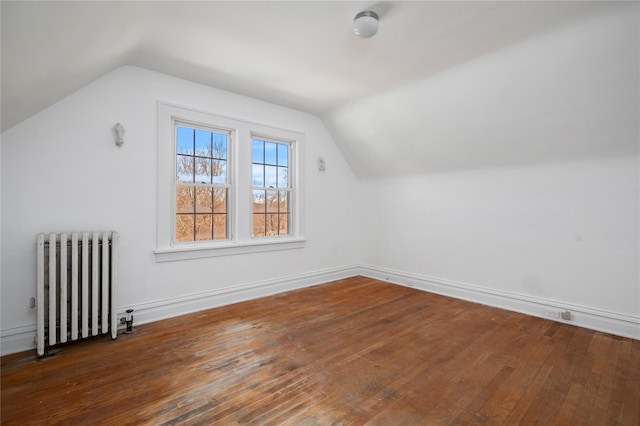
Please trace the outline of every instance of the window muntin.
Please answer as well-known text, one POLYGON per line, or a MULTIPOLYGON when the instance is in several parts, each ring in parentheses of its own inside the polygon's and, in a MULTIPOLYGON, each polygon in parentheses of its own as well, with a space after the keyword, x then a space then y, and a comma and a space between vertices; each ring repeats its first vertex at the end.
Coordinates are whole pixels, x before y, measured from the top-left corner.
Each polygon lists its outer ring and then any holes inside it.
POLYGON ((231 131, 195 126, 188 123, 176 122, 175 126, 175 212, 174 243, 182 243, 200 241, 229 240, 229 192, 230 186, 228 170, 229 158, 229 147, 231 140, 231 131))
POLYGON ((291 215, 292 205, 291 201, 293 192, 291 154, 293 142, 278 141, 260 137, 252 137, 252 238, 256 238, 292 235, 291 215))

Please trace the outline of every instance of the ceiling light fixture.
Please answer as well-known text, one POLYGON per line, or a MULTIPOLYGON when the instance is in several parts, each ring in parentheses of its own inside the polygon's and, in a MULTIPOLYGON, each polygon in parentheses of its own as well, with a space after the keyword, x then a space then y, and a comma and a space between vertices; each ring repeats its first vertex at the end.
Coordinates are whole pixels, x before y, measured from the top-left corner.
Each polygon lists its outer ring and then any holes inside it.
POLYGON ((379 26, 378 16, 375 12, 371 11, 364 11, 357 14, 354 19, 353 29, 355 34, 363 38, 369 38, 376 34, 378 30, 379 26))

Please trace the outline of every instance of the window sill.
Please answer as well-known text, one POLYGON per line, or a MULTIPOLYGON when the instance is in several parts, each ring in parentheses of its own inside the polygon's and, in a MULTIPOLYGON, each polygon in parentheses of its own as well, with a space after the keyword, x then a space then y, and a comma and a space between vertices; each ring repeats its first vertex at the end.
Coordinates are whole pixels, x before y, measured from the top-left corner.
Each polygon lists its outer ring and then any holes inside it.
POLYGON ((154 251, 156 262, 165 262, 204 258, 233 255, 247 254, 260 252, 286 250, 303 248, 307 240, 302 238, 290 239, 286 239, 263 241, 255 241, 240 243, 230 243, 218 246, 206 245, 184 245, 157 249, 154 251))

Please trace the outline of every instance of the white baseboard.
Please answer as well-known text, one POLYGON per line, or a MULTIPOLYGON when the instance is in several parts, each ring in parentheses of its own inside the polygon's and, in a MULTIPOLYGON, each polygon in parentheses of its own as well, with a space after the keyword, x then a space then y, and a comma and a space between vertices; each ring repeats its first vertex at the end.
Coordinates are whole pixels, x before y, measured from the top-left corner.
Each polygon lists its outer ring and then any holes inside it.
MULTIPOLYGON (((125 316, 125 309, 134 309, 134 325, 140 325, 182 315, 307 287, 359 275, 438 294, 482 304, 604 332, 640 340, 640 317, 619 314, 571 304, 508 292, 493 290, 478 286, 367 265, 351 265, 233 286, 196 294, 119 307, 117 316, 125 316), (571 319, 567 321, 550 315, 562 311, 570 311, 571 319)), ((0 330, 0 354, 5 355, 35 349, 34 339, 36 328, 35 324, 0 330)))
POLYGON ((321 284, 350 277, 357 276, 359 271, 356 265, 328 269, 290 276, 233 286, 196 294, 121 307, 118 312, 124 317, 126 309, 133 309, 134 324, 139 325, 213 308, 250 300, 321 284))
POLYGON ((35 354, 36 345, 34 340, 36 335, 36 324, 24 326, 10 328, 8 329, 4 329, 0 331, 0 355, 6 355, 33 349, 35 354))
MULTIPOLYGON (((160 300, 144 303, 118 307, 118 317, 124 316, 127 309, 134 309, 134 326, 204 310, 263 297, 275 294, 307 287, 358 275, 360 269, 355 265, 327 269, 290 276, 232 286, 207 292, 160 300)), ((30 325, 0 330, 0 355, 6 355, 35 349, 34 339, 36 332, 36 323, 30 325)))
POLYGON ((612 312, 551 300, 514 293, 495 290, 469 284, 367 265, 360 265, 360 275, 430 292, 534 316, 616 335, 640 340, 640 316, 624 315, 612 312), (564 320, 558 317, 561 311, 569 311, 571 320, 564 320))

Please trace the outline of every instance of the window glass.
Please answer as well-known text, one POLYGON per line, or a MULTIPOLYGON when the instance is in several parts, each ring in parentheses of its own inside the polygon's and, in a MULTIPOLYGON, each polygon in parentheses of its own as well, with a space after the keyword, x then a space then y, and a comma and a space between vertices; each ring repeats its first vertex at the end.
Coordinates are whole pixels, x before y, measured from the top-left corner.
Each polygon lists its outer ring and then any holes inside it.
POLYGON ((292 190, 289 178, 289 154, 291 147, 290 143, 263 140, 255 138, 252 141, 252 178, 253 194, 252 237, 256 238, 277 236, 290 235, 290 194, 292 190))
POLYGON ((175 193, 175 242, 186 242, 228 239, 227 217, 228 211, 228 192, 227 159, 229 135, 213 129, 202 129, 180 124, 176 126, 176 170, 175 193))

